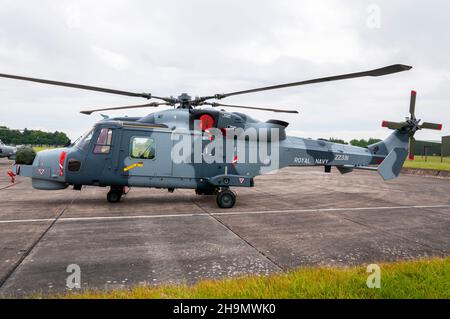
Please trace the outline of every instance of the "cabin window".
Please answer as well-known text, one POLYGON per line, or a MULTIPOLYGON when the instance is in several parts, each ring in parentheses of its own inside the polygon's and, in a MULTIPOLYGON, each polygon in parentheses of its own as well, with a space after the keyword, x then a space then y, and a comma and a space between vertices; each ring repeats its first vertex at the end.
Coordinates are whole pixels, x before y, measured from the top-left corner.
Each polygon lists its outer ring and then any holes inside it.
POLYGON ((155 156, 155 139, 147 137, 132 137, 131 142, 131 152, 130 154, 131 158, 144 159, 153 159, 155 156))
POLYGON ((97 141, 94 149, 94 153, 97 154, 107 154, 110 152, 112 141, 112 129, 104 128, 102 128, 97 139, 97 141))

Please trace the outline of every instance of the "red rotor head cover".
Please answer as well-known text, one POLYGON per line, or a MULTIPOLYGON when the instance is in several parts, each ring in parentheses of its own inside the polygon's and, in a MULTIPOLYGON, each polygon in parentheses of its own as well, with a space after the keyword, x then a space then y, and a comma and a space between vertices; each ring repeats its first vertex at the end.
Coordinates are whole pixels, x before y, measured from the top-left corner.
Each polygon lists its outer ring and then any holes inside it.
POLYGON ((201 120, 200 126, 202 130, 203 131, 204 131, 213 127, 214 127, 215 122, 213 117, 211 115, 207 114, 204 114, 200 116, 200 122, 201 120))

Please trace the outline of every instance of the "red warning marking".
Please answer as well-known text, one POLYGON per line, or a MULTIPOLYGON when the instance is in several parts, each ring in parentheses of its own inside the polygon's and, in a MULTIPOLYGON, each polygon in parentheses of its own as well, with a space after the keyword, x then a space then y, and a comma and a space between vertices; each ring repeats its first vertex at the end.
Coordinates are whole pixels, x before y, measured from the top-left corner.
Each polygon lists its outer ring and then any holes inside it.
POLYGON ((383 162, 384 158, 380 157, 376 157, 378 158, 375 158, 375 162, 373 163, 377 164, 381 164, 383 162))
POLYGON ((60 155, 59 162, 59 167, 60 169, 59 176, 63 176, 64 172, 64 164, 66 157, 67 154, 66 151, 62 151, 60 155))
POLYGON ((232 164, 234 167, 237 163, 238 161, 238 157, 236 154, 233 159, 232 164))
POLYGON ((15 175, 12 171, 8 171, 7 174, 10 178, 11 183, 13 184, 15 183, 15 179, 16 173, 15 175))

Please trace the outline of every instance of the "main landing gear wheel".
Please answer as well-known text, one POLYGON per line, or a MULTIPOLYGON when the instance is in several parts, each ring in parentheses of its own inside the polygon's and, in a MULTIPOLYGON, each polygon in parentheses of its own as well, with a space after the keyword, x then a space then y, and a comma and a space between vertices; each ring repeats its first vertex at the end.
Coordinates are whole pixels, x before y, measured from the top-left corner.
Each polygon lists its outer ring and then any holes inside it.
POLYGON ((112 203, 116 203, 120 202, 121 198, 123 194, 123 189, 121 188, 111 188, 111 189, 107 194, 107 198, 108 202, 112 203))
POLYGON ((217 195, 216 199, 217 205, 221 208, 231 208, 235 205, 236 199, 236 194, 230 190, 229 189, 225 189, 220 191, 217 195))

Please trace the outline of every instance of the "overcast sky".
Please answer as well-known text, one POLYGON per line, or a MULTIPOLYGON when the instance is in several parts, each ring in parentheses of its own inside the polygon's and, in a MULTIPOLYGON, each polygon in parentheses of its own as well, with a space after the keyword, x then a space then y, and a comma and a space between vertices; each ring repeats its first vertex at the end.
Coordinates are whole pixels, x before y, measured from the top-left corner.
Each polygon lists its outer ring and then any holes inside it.
MULTIPOLYGON (((389 132, 379 126, 382 120, 402 120, 408 113, 410 89, 418 90, 417 116, 428 121, 443 122, 443 133, 419 131, 416 138, 438 140, 442 134, 450 136, 450 3, 446 1, 347 1, 260 1, 213 1, 209 0, 171 1, 88 1, 42 0, 38 1, 0 0, 0 72, 115 88, 166 96, 187 92, 193 96, 206 95, 331 75, 366 70, 396 63, 408 64, 415 67, 410 71, 379 78, 365 78, 278 90, 228 98, 225 102, 285 108, 298 108, 300 115, 292 115, 254 111, 250 115, 263 120, 277 118, 290 122, 289 130, 292 135, 316 138, 321 137, 351 138, 385 137, 389 132)), ((97 113, 89 117, 78 113, 83 109, 144 103, 145 100, 4 79, 0 79, 0 125, 16 128, 32 128, 66 131, 73 140, 101 118, 97 113)), ((108 112, 109 115, 145 115, 153 109, 108 112)))

